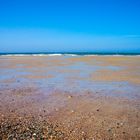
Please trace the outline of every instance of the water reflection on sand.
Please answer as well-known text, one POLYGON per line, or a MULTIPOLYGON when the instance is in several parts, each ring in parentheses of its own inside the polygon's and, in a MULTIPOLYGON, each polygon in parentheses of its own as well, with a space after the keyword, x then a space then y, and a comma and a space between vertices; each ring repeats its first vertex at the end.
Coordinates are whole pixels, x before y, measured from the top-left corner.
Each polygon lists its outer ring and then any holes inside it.
POLYGON ((42 57, 28 57, 13 57, 1 57, 0 62, 1 62, 0 71, 0 85, 3 89, 8 83, 8 88, 20 87, 21 86, 34 85, 43 91, 47 91, 47 94, 51 92, 51 90, 59 90, 80 93, 87 91, 94 92, 92 93, 98 92, 103 95, 114 96, 119 96, 131 98, 139 97, 140 86, 138 86, 140 81, 139 79, 140 75, 136 69, 139 69, 139 57, 128 57, 124 58, 118 57, 112 57, 108 56, 104 57, 94 56, 58 56, 48 57, 50 56, 42 57), (120 77, 124 74, 124 78, 120 77), (139 83, 135 83, 136 80, 139 83), (133 78, 135 80, 133 83, 133 78), (113 72, 113 74, 110 73, 113 72))

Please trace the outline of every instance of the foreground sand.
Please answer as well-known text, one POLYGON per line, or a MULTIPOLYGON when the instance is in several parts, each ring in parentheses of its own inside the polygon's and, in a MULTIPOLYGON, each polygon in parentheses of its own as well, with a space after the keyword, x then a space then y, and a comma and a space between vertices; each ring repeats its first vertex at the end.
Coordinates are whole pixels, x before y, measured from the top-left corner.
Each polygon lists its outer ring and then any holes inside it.
POLYGON ((140 56, 133 57, 111 56, 87 56, 73 57, 55 56, 51 57, 47 56, 42 57, 38 56, 34 57, 29 56, 25 57, 8 57, 0 57, 0 133, 0 139, 20 139, 26 140, 34 139, 75 140, 112 140, 110 139, 119 140, 140 140, 140 101, 139 103, 140 95, 140 56))

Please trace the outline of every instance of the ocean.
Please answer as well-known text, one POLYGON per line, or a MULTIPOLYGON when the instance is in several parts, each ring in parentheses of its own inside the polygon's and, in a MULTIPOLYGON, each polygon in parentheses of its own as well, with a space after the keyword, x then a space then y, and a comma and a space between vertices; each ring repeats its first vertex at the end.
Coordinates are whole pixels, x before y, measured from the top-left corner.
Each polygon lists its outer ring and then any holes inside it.
POLYGON ((138 56, 140 55, 139 51, 138 53, 108 53, 104 52, 106 53, 102 52, 104 53, 87 52, 37 52, 39 53, 29 52, 25 53, 21 52, 19 54, 19 52, 17 53, 0 53, 0 56, 89 56, 96 55, 94 56, 99 55, 105 55, 109 56, 107 55, 120 56, 138 56))

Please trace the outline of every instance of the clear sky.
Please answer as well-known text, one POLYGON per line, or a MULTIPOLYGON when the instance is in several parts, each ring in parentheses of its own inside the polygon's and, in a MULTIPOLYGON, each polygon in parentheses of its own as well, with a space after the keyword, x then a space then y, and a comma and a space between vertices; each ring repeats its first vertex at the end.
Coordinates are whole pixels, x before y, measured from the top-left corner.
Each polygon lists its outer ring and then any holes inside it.
POLYGON ((0 52, 30 52, 65 51, 79 51, 102 52, 113 52, 117 53, 122 52, 140 52, 140 0, 0 0, 0 52))

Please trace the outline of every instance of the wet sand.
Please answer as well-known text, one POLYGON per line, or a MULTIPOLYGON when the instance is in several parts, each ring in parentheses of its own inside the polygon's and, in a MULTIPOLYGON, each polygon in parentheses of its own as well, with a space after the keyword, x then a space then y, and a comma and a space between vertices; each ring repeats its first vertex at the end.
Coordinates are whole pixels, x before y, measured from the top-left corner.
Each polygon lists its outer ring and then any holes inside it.
POLYGON ((140 140, 140 85, 140 56, 73 56, 75 57, 67 56, 2 56, 0 58, 0 139, 20 139, 27 140, 33 139, 76 140, 140 140))

